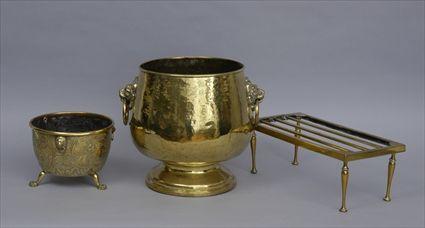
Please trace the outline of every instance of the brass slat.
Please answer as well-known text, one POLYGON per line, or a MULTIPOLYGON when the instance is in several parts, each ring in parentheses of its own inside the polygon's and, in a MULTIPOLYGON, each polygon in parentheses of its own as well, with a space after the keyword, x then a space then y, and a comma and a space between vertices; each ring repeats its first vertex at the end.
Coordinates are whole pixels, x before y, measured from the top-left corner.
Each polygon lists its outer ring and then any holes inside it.
POLYGON ((261 120, 260 122, 262 122, 267 125, 272 126, 281 130, 292 133, 293 134, 298 135, 305 138, 322 144, 336 149, 342 152, 344 152, 348 154, 352 153, 353 152, 343 147, 327 142, 310 136, 300 133, 297 132, 283 127, 275 124, 271 122, 261 120))
MULTIPOLYGON (((321 130, 324 131, 335 134, 336 135, 351 139, 351 140, 365 144, 378 149, 383 147, 367 141, 360 139, 357 138, 350 135, 344 134, 340 132, 335 130, 322 127, 317 125, 318 124, 313 124, 303 120, 300 120, 300 123, 316 128, 321 130)), ((294 121, 297 121, 297 119, 289 116, 285 117, 294 121)))
POLYGON ((355 153, 351 154, 347 156, 347 160, 350 161, 368 158, 380 156, 390 154, 400 153, 405 151, 406 150, 405 145, 393 142, 394 145, 383 148, 375 149, 363 152, 355 153))
POLYGON ((336 130, 341 131, 350 135, 358 137, 365 140, 371 141, 378 144, 382 144, 386 146, 390 146, 397 142, 395 142, 385 138, 374 135, 364 132, 357 130, 344 126, 324 120, 312 116, 306 115, 305 114, 302 118, 310 122, 336 130))
POLYGON ((346 155, 340 151, 339 151, 322 146, 315 143, 305 141, 286 134, 282 132, 278 131, 274 129, 266 123, 261 123, 261 122, 257 125, 256 130, 263 133, 274 137, 287 142, 316 152, 325 155, 338 159, 342 161, 346 160, 346 155))
POLYGON ((356 144, 351 143, 334 137, 327 135, 323 134, 320 132, 310 129, 300 126, 295 125, 285 121, 286 120, 279 119, 275 119, 276 121, 281 123, 284 124, 301 129, 302 130, 315 134, 328 139, 336 141, 340 143, 345 144, 352 147, 360 150, 365 151, 369 150, 369 149, 356 144))

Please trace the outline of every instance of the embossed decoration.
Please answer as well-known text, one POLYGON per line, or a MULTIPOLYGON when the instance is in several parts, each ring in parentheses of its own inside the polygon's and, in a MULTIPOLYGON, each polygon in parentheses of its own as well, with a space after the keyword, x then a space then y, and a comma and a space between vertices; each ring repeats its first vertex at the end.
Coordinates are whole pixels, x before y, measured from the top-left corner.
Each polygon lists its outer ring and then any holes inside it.
MULTIPOLYGON (((119 94, 122 102, 131 103, 134 101, 135 97, 135 91, 136 87, 135 84, 131 83, 132 84, 127 84, 125 87, 120 90, 119 94)), ((130 109, 132 106, 131 104, 130 109)))
POLYGON ((120 92, 120 97, 123 102, 123 122, 127 124, 129 108, 127 96, 135 102, 131 107, 132 114, 130 128, 134 143, 141 153, 162 162, 162 164, 152 169, 146 178, 146 183, 151 189, 167 194, 183 196, 205 196, 218 194, 231 190, 236 184, 235 177, 218 163, 232 158, 243 152, 249 142, 253 128, 251 119, 252 113, 247 96, 246 83, 242 64, 233 60, 209 57, 176 57, 153 60, 142 64, 136 92, 132 92, 133 86, 123 88, 120 92), (135 93, 137 98, 132 98, 135 93))
POLYGON ((55 141, 56 147, 60 152, 63 152, 65 150, 66 146, 66 138, 62 136, 58 136, 55 141))
POLYGON ((87 175, 91 177, 96 185, 100 189, 105 189, 107 186, 100 184, 98 173, 105 163, 108 155, 114 129, 112 120, 104 116, 90 113, 70 112, 63 113, 55 113, 42 115, 31 120, 30 125, 33 129, 33 144, 35 153, 42 170, 39 174, 37 180, 30 182, 30 186, 36 187, 47 174, 70 177, 83 176, 87 175))
POLYGON ((129 84, 127 84, 124 88, 120 89, 119 94, 122 103, 123 103, 122 111, 123 119, 123 123, 126 125, 128 123, 129 115, 130 110, 133 108, 136 94, 137 85, 138 77, 136 76, 133 82, 129 84))
POLYGON ((247 77, 246 80, 246 85, 248 96, 248 102, 251 108, 254 108, 256 104, 260 103, 264 98, 265 92, 264 90, 260 89, 257 85, 252 83, 247 77))

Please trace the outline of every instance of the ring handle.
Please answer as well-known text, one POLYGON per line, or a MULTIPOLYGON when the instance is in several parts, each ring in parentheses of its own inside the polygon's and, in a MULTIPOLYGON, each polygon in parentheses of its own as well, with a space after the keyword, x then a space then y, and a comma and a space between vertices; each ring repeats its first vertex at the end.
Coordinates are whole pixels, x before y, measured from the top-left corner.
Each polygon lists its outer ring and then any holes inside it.
POLYGON ((115 140, 114 139, 114 133, 116 130, 117 129, 113 126, 112 125, 111 134, 111 141, 115 140))
POLYGON ((258 123, 259 119, 259 103, 263 100, 265 95, 265 91, 257 86, 257 85, 252 83, 247 77, 246 79, 246 84, 248 103, 249 109, 249 113, 250 121, 253 127, 255 128, 258 123))
POLYGON ((120 89, 119 94, 122 104, 122 111, 123 121, 124 125, 127 125, 130 113, 130 112, 134 106, 134 101, 135 101, 138 78, 137 76, 136 76, 133 82, 129 84, 127 84, 124 88, 120 89))

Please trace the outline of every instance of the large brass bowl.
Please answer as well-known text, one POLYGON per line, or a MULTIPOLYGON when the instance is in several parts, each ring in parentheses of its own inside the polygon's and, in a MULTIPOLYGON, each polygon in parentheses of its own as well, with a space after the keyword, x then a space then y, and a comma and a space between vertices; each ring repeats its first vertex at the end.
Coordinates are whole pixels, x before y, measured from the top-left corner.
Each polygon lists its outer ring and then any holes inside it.
POLYGON ((59 112, 41 115, 34 118, 29 122, 32 129, 34 151, 42 170, 35 181, 31 181, 29 185, 34 188, 39 185, 45 175, 50 174, 58 176, 67 177, 90 176, 93 180, 97 188, 102 190, 106 188, 106 185, 100 183, 98 172, 102 169, 107 159, 114 130, 113 122, 110 118, 98 114, 82 112, 59 112))
POLYGON ((258 103, 263 97, 263 91, 248 81, 243 72, 243 64, 227 59, 207 57, 175 57, 150 61, 141 65, 139 74, 134 81, 119 91, 123 105, 123 112, 124 124, 128 121, 130 110, 132 114, 130 122, 131 135, 136 146, 143 154, 163 162, 151 170, 146 179, 147 186, 156 191, 167 194, 183 196, 205 196, 218 194, 231 190, 236 184, 234 176, 227 170, 219 165, 219 162, 227 160, 240 154, 247 146, 251 137, 256 110, 258 115, 258 103))

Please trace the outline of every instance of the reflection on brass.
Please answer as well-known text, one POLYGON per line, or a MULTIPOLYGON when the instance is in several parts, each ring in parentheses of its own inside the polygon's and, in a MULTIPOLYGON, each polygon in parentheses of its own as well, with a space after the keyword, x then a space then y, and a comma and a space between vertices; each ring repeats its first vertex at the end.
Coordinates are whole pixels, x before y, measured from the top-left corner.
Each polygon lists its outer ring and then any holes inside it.
POLYGON ((388 171, 388 176, 387 183, 386 194, 383 200, 388 202, 391 201, 391 186, 394 173, 396 161, 395 156, 395 154, 392 154, 390 160, 389 158, 388 171))
POLYGON ((342 205, 339 211, 344 213, 348 211, 346 207, 346 194, 348 182, 349 174, 349 169, 347 163, 348 162, 344 162, 341 173, 342 194, 342 205))
POLYGON ((256 135, 255 130, 252 134, 251 141, 250 140, 251 152, 252 161, 251 172, 252 174, 256 174, 257 173, 256 164, 256 135))
MULTIPOLYGON (((248 79, 246 79, 247 85, 248 97, 248 101, 250 117, 250 121, 254 129, 258 123, 259 117, 259 103, 264 99, 265 91, 259 88, 248 79)), ((255 131, 253 131, 250 142, 251 150, 251 154, 252 164, 251 171, 252 175, 257 173, 256 164, 256 135, 255 131)))
POLYGON ((248 81, 244 75, 242 64, 232 60, 208 57, 175 57, 149 61, 141 65, 141 71, 134 81, 123 88, 119 93, 123 106, 123 121, 125 125, 130 119, 130 128, 134 143, 140 152, 163 163, 150 171, 146 179, 147 186, 156 191, 166 194, 184 196, 205 196, 219 194, 230 190, 234 187, 236 182, 234 176, 228 171, 219 165, 219 162, 230 159, 240 154, 247 146, 251 138, 255 120, 258 116, 258 104, 263 98, 264 92, 248 81))
POLYGON ((105 116, 97 114, 81 112, 60 112, 47 114, 36 117, 29 122, 32 129, 34 151, 42 170, 35 181, 30 181, 29 185, 32 187, 38 186, 45 176, 49 174, 66 177, 89 176, 94 180, 96 187, 101 190, 106 189, 106 185, 100 184, 98 174, 105 163, 108 155, 114 129, 112 120, 105 116))
MULTIPOLYGON (((297 155, 297 150, 300 147, 343 161, 343 167, 341 172, 342 192, 342 203, 341 212, 347 212, 346 201, 346 196, 349 172, 348 167, 348 162, 351 161, 386 155, 391 155, 388 167, 388 176, 387 189, 384 201, 390 201, 391 184, 395 167, 395 153, 405 152, 405 145, 393 141, 356 130, 301 113, 292 113, 261 118, 256 126, 256 130, 295 145, 294 163, 298 164, 297 155)), ((251 147, 255 149, 255 144, 251 147)))

